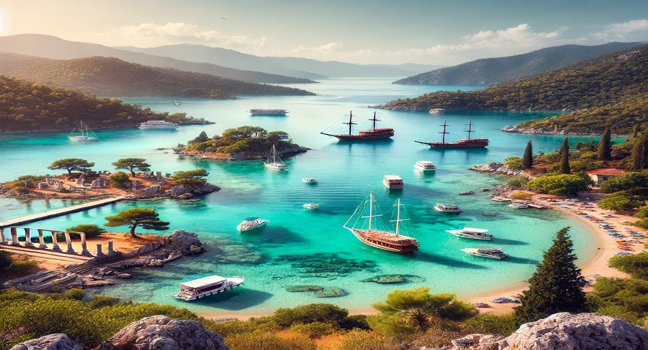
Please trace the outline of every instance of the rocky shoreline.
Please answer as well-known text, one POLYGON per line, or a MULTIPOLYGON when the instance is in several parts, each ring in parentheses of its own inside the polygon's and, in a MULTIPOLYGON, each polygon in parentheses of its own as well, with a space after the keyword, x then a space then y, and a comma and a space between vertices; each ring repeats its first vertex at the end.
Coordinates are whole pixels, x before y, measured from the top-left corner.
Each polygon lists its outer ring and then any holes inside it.
POLYGON ((484 164, 476 165, 468 169, 477 172, 487 173, 498 174, 510 176, 523 176, 529 179, 533 179, 533 176, 521 170, 514 169, 502 163, 496 162, 491 162, 484 164))
MULTIPOLYGON (((0 134, 35 134, 58 133, 67 133, 71 131, 68 129, 61 129, 53 128, 51 129, 25 130, 14 130, 8 131, 4 130, 0 130, 0 134)), ((211 125, 216 123, 208 121, 203 118, 195 118, 191 117, 190 119, 172 121, 180 126, 201 125, 211 125)), ((118 126, 119 127, 93 127, 92 129, 95 131, 109 131, 116 130, 137 129, 139 122, 138 124, 118 126)))
MULTIPOLYGON (((204 160, 227 161, 263 160, 267 159, 269 157, 269 153, 256 154, 244 153, 218 153, 206 151, 205 152, 193 151, 187 150, 183 148, 177 148, 173 151, 180 156, 185 157, 190 157, 195 159, 204 160)), ((286 158, 307 152, 309 148, 300 146, 295 144, 287 148, 277 150, 277 154, 279 157, 286 158)))

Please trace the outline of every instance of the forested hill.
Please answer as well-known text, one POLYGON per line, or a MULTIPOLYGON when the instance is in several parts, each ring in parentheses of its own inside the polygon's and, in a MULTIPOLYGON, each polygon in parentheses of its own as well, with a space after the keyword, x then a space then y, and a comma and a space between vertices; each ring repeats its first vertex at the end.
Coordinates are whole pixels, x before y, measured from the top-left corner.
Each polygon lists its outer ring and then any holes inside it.
POLYGON ((628 43, 614 42, 595 46, 567 45, 546 48, 518 55, 503 57, 481 59, 450 67, 443 68, 405 78, 394 82, 395 84, 422 85, 432 85, 436 84, 447 85, 493 85, 570 66, 577 63, 641 45, 641 43, 634 42, 628 43))
POLYGON ((14 54, 0 53, 0 73, 55 87, 68 88, 102 96, 133 97, 165 96, 178 97, 226 98, 240 95, 310 95, 311 93, 303 90, 270 85, 250 83, 218 77, 206 74, 187 72, 166 68, 151 67, 127 62, 119 59, 106 57, 93 57, 65 60, 54 60, 14 54))
MULTIPOLYGON (((401 99, 390 102, 380 107, 387 109, 414 111, 426 111, 432 108, 443 108, 447 110, 505 110, 516 111, 539 110, 563 110, 571 113, 544 121, 544 127, 561 128, 567 132, 582 133, 593 133, 601 131, 607 126, 613 127, 615 133, 629 132, 633 124, 648 122, 648 103, 645 102, 648 97, 648 44, 555 71, 482 90, 464 92, 436 92, 409 99, 401 99)), ((525 127, 534 127, 530 123, 525 127)))
POLYGON ((131 128, 144 121, 156 119, 165 119, 188 124, 201 122, 192 118, 188 118, 183 114, 156 113, 148 109, 144 109, 124 103, 116 99, 100 99, 71 90, 52 88, 46 86, 12 78, 0 76, 0 132, 14 132, 23 131, 27 132, 48 131, 69 131, 78 125, 79 121, 84 121, 91 129, 131 128))

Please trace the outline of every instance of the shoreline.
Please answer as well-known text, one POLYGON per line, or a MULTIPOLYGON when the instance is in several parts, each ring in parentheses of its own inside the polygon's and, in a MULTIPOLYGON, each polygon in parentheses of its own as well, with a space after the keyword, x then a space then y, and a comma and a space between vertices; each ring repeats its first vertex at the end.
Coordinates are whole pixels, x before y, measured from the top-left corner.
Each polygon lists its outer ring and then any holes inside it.
MULTIPOLYGON (((577 219, 587 227, 596 248, 593 254, 584 261, 576 263, 581 270, 581 274, 588 279, 603 277, 628 278, 627 274, 608 266, 608 260, 621 250, 616 245, 615 239, 607 234, 602 228, 580 216, 574 212, 545 201, 537 201, 549 206, 549 210, 556 210, 564 215, 577 219)), ((487 303, 492 307, 486 308, 478 308, 479 312, 500 315, 513 312, 513 308, 520 304, 509 303, 499 304, 490 302, 495 298, 504 296, 511 297, 524 291, 529 285, 525 282, 514 282, 511 286, 485 292, 458 294, 458 298, 469 303, 475 303, 482 302, 487 303)), ((246 320, 251 318, 271 315, 275 311, 260 311, 240 312, 209 310, 198 310, 193 312, 202 317, 210 319, 231 319, 246 320)), ((349 309, 349 314, 355 314, 372 315, 378 312, 371 307, 349 309)), ((614 224, 619 225, 628 219, 625 215, 615 214, 614 224)), ((583 210, 598 213, 610 213, 597 207, 583 210)), ((587 286, 584 291, 590 291, 591 287, 587 286)))

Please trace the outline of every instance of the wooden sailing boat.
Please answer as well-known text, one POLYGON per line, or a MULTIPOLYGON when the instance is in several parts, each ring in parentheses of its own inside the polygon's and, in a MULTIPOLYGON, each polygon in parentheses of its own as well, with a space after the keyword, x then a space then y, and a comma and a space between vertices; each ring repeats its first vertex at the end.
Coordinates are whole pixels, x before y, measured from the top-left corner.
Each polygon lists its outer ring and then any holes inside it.
POLYGON ((388 226, 383 222, 379 207, 375 206, 373 193, 359 205, 343 227, 351 231, 361 242, 372 247, 392 252, 401 253, 412 253, 418 251, 419 247, 418 241, 414 238, 400 234, 401 226, 401 222, 407 220, 402 218, 400 199, 397 199, 395 206, 396 212, 396 219, 389 221, 395 223, 395 231, 391 232, 386 229, 382 229, 381 226, 388 226), (369 224, 366 228, 364 224, 369 224), (368 211, 368 215, 364 215, 368 211))
POLYGON ((277 154, 276 148, 274 144, 272 146, 270 158, 264 163, 265 167, 272 170, 285 170, 287 167, 279 157, 277 154))
POLYGON ((324 132, 321 132, 321 134, 338 138, 339 140, 350 141, 382 140, 387 139, 394 136, 394 130, 391 128, 376 128, 376 122, 381 120, 376 118, 376 112, 374 112, 373 118, 368 119, 374 123, 372 129, 365 130, 361 131, 357 134, 353 134, 353 125, 358 124, 353 122, 353 116, 351 110, 349 116, 349 121, 342 124, 348 125, 348 133, 344 134, 332 134, 324 132))
POLYGON ((447 125, 445 121, 443 125, 442 137, 442 142, 429 142, 415 141, 415 142, 428 145, 434 148, 456 149, 467 148, 483 148, 489 145, 489 139, 485 138, 471 138, 471 133, 475 133, 472 129, 472 121, 469 121, 468 128, 466 131, 468 135, 468 139, 461 139, 456 142, 446 142, 445 139, 446 134, 450 134, 447 131, 447 125))
POLYGON ((95 133, 82 121, 80 121, 78 129, 76 128, 72 130, 72 131, 68 137, 69 140, 75 142, 92 142, 98 139, 95 133), (77 129, 80 134, 74 134, 77 129))

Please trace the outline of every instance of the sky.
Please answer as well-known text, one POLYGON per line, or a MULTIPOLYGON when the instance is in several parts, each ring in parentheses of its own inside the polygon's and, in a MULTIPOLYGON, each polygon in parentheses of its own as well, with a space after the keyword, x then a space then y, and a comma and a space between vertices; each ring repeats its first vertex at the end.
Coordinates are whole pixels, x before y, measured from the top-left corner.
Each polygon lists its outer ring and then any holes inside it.
POLYGON ((479 58, 504 56, 522 53, 545 47, 566 44, 592 45, 612 41, 648 41, 648 0, 533 0, 438 0, 318 0, 181 0, 0 0, 0 35, 31 33, 48 34, 71 40, 97 43, 112 46, 128 46, 149 47, 171 44, 188 43, 227 48, 261 56, 292 56, 370 64, 386 63, 390 64, 411 63, 451 65, 479 58))

